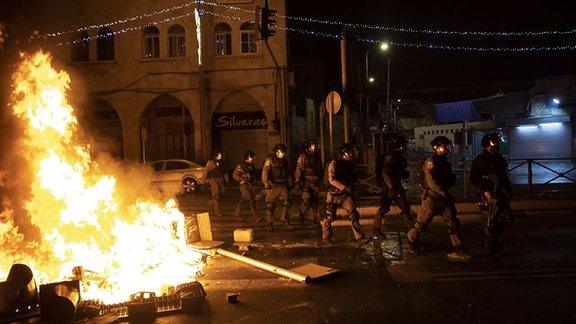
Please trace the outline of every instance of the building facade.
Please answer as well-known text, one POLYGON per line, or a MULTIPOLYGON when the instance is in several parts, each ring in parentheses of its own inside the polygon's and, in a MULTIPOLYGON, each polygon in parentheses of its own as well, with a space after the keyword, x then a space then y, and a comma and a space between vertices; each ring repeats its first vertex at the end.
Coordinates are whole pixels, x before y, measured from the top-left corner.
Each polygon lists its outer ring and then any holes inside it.
MULTIPOLYGON (((61 0, 60 15, 49 22, 50 26, 59 25, 62 33, 49 39, 54 56, 71 72, 73 82, 72 91, 74 99, 82 106, 81 114, 89 130, 108 151, 125 160, 147 162, 160 159, 179 158, 202 162, 207 158, 214 147, 222 146, 229 160, 235 161, 244 150, 251 149, 261 158, 276 143, 281 142, 281 135, 271 122, 282 117, 283 102, 287 102, 283 89, 284 71, 278 69, 257 31, 255 21, 255 8, 264 6, 264 0, 219 0, 184 3, 178 0, 137 0, 67 1, 61 0)), ((281 68, 287 66, 287 44, 285 31, 279 28, 276 34, 269 38, 270 49, 281 68)), ((284 0, 272 0, 269 5, 280 15, 285 14, 284 0)), ((285 25, 280 17, 277 25, 285 25)))

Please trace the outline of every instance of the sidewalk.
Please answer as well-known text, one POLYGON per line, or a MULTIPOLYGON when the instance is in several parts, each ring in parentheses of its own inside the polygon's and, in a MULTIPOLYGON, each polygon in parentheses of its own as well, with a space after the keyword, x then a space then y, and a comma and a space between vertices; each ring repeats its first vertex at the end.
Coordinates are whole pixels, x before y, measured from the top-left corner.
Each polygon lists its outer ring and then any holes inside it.
MULTIPOLYGON (((572 199, 568 199, 564 200, 520 200, 511 202, 512 211, 536 211, 559 210, 576 210, 576 200, 572 199)), ((477 214, 479 211, 477 202, 456 202, 456 207, 459 214, 477 214)), ((361 216, 361 218, 373 218, 378 210, 378 204, 372 204, 365 206, 361 206, 358 208, 361 216)), ((389 215, 395 215, 400 213, 398 206, 392 206, 389 215)), ((421 206, 418 204, 411 204, 412 213, 416 214, 421 206)))

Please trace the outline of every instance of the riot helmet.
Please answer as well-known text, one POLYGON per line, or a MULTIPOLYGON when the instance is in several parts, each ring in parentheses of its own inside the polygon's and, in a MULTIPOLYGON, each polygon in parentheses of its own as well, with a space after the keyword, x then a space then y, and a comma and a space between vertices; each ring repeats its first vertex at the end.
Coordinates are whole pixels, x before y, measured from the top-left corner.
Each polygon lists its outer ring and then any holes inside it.
POLYGON ((212 153, 212 157, 216 160, 219 161, 224 157, 224 153, 222 149, 219 147, 217 148, 215 148, 212 153))
POLYGON ((500 135, 496 132, 490 132, 483 137, 481 143, 484 148, 488 151, 492 153, 496 153, 498 152, 500 148, 500 144, 501 140, 500 135))
POLYGON ((451 140, 444 136, 437 136, 430 143, 433 148, 435 153, 438 155, 446 155, 449 153, 452 142, 451 140))
POLYGON ((255 157, 255 153, 253 151, 249 150, 248 150, 244 152, 242 156, 243 156, 244 161, 248 163, 252 163, 254 161, 255 157))
POLYGON ((273 151, 275 156, 280 159, 284 158, 286 154, 287 150, 287 147, 283 144, 279 143, 279 144, 274 145, 273 151))
POLYGON ((351 144, 347 143, 343 143, 338 147, 337 152, 337 158, 341 160, 348 161, 352 161, 354 158, 354 148, 351 144))

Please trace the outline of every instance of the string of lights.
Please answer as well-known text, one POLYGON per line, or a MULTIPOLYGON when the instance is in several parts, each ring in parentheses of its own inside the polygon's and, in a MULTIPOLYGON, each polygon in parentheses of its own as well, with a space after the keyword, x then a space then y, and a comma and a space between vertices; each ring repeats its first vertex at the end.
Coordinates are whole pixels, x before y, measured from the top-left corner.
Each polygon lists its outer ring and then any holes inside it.
POLYGON ((188 12, 178 16, 168 17, 157 21, 151 22, 138 26, 129 27, 108 33, 105 33, 87 37, 75 39, 71 41, 63 42, 58 43, 58 46, 68 45, 82 43, 87 42, 94 39, 104 38, 124 33, 137 30, 141 30, 151 25, 157 25, 184 18, 193 14, 193 12, 188 12))
MULTIPOLYGON (((503 31, 462 31, 418 28, 371 25, 359 23, 354 23, 335 20, 328 20, 308 17, 278 14, 277 16, 284 19, 309 23, 320 24, 359 29, 368 29, 382 31, 419 34, 435 35, 458 36, 493 37, 513 37, 552 36, 576 34, 576 29, 564 30, 524 31, 523 32, 503 31)), ((253 10, 233 6, 214 2, 199 0, 184 3, 168 8, 121 19, 114 21, 101 24, 83 26, 72 30, 46 34, 49 37, 54 37, 86 30, 102 28, 151 17, 151 16, 163 14, 180 9, 192 6, 194 4, 198 4, 238 11, 254 14, 253 10)))
MULTIPOLYGON (((449 45, 430 44, 406 42, 398 42, 393 41, 388 42, 390 46, 436 50, 471 52, 494 52, 498 53, 513 52, 521 52, 525 53, 532 52, 543 52, 566 51, 571 51, 576 50, 576 45, 544 46, 509 47, 484 47, 449 45)), ((289 32, 293 32, 316 37, 321 37, 333 39, 340 39, 340 35, 336 33, 321 32, 312 30, 281 26, 277 26, 278 29, 284 30, 289 32)), ((253 20, 249 20, 238 16, 231 16, 213 12, 208 10, 203 10, 203 14, 209 14, 221 18, 230 20, 255 22, 253 20)), ((382 42, 382 40, 367 38, 357 38, 358 41, 377 44, 382 42)))
POLYGON ((55 37, 64 35, 68 34, 72 34, 83 31, 94 29, 98 29, 103 28, 134 21, 151 17, 157 15, 163 14, 188 7, 195 3, 196 1, 181 4, 168 8, 138 15, 100 24, 90 25, 85 26, 76 28, 71 30, 52 33, 45 34, 48 37, 55 37))
POLYGON ((474 36, 491 37, 495 36, 500 37, 516 37, 558 35, 563 35, 576 34, 576 29, 566 30, 527 31, 519 32, 493 31, 461 31, 449 30, 427 29, 405 28, 400 27, 380 26, 346 22, 335 20, 336 21, 318 19, 314 18, 285 15, 277 15, 280 17, 286 19, 310 23, 331 25, 344 27, 354 29, 369 29, 383 31, 420 34, 462 36, 474 36))
MULTIPOLYGON (((402 42, 390 41, 388 45, 399 47, 450 51, 473 52, 495 52, 499 53, 510 52, 523 52, 521 53, 538 52, 572 51, 576 50, 576 45, 542 46, 508 47, 483 47, 450 45, 444 45, 429 43, 430 44, 407 42, 402 42)), ((148 26, 161 24, 186 17, 192 14, 192 11, 178 16, 170 17, 138 26, 128 27, 109 33, 101 34, 59 43, 58 46, 74 44, 111 36, 142 29, 148 26)), ((282 26, 278 25, 278 29, 316 37, 322 37, 332 39, 339 39, 340 35, 336 33, 331 33, 306 29, 282 26)), ((255 23, 253 19, 243 17, 227 15, 204 9, 197 10, 200 15, 208 14, 214 16, 224 19, 236 21, 255 23)), ((382 40, 367 38, 358 38, 357 41, 368 43, 381 43, 382 40)))
MULTIPOLYGON (((326 20, 300 16, 286 15, 278 14, 277 16, 284 19, 319 24, 324 24, 359 29, 368 29, 384 31, 407 33, 438 35, 476 36, 487 37, 497 36, 498 37, 518 37, 535 36, 558 35, 563 35, 576 34, 576 29, 564 30, 527 31, 520 32, 506 31, 461 31, 451 30, 429 29, 423 29, 404 27, 398 27, 371 25, 359 23, 354 23, 335 20, 326 20)), ((227 8, 227 9, 241 11, 249 13, 253 13, 253 11, 244 8, 204 1, 199 2, 209 5, 227 8)))

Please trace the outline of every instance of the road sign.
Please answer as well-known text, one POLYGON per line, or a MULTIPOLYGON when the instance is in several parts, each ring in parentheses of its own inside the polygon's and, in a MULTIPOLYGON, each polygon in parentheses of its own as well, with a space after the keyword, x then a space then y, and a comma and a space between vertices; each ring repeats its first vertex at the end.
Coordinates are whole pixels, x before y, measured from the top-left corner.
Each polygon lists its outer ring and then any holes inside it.
POLYGON ((339 94, 335 91, 331 91, 327 96, 325 101, 325 105, 328 112, 329 113, 336 114, 338 113, 340 109, 342 104, 342 100, 339 94))

